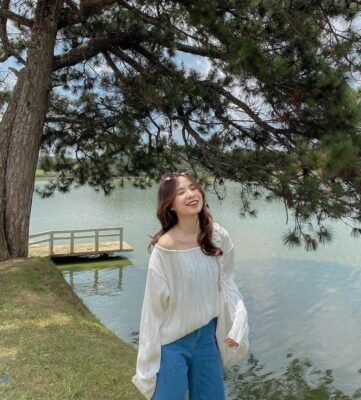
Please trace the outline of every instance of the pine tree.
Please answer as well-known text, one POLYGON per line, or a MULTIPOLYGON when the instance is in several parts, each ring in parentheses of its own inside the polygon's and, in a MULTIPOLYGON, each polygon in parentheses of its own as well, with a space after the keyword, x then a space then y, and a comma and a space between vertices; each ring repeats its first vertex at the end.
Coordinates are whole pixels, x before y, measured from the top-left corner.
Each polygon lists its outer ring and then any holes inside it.
POLYGON ((287 210, 293 210, 294 226, 284 237, 285 243, 291 245, 303 243, 310 250, 332 238, 324 223, 328 218, 347 219, 356 235, 359 231, 361 178, 360 157, 360 116, 358 82, 360 66, 357 54, 361 44, 356 24, 361 8, 356 2, 340 1, 279 0, 217 1, 119 1, 104 0, 22 1, 2 0, 0 8, 0 61, 16 60, 20 70, 11 96, 0 95, 0 104, 7 101, 7 107, 0 125, 0 259, 27 255, 28 229, 36 164, 40 147, 53 157, 44 159, 44 167, 58 171, 58 177, 43 194, 49 196, 54 189, 66 191, 74 184, 89 184, 108 193, 113 189, 113 176, 131 174, 157 178, 166 170, 185 164, 195 169, 200 166, 214 176, 216 188, 227 178, 241 183, 242 215, 254 215, 251 198, 282 199, 287 210), (179 61, 180 54, 193 56, 210 67, 206 73, 188 67, 179 61), (318 228, 311 233, 307 228, 311 222, 318 228))

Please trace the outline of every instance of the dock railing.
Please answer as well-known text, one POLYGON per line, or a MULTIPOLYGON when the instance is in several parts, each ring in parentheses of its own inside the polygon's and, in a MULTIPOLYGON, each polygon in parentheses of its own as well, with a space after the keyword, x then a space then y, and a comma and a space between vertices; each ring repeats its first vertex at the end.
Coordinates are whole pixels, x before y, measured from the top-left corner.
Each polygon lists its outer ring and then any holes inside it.
POLYGON ((70 245, 70 255, 75 255, 83 252, 76 252, 76 241, 80 239, 92 239, 94 242, 94 253, 103 252, 100 248, 102 243, 101 240, 106 237, 111 237, 116 238, 115 243, 119 243, 119 250, 123 250, 123 227, 116 227, 112 228, 107 228, 66 230, 48 231, 29 235, 29 247, 33 245, 49 242, 49 252, 50 256, 54 255, 55 241, 63 241, 62 245, 70 245), (46 236, 46 238, 33 241, 32 239, 46 236), (68 243, 64 243, 65 240, 68 243))

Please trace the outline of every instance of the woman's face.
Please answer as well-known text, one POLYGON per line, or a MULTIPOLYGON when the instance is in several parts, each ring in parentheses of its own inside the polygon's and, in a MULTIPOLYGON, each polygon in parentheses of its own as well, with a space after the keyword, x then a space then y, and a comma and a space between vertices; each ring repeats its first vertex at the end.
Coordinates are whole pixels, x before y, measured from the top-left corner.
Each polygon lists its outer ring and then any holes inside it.
POLYGON ((172 204, 171 209, 178 215, 193 215, 198 214, 202 210, 203 206, 203 202, 202 193, 198 190, 196 185, 186 176, 179 176, 177 179, 176 192, 176 196, 172 204))

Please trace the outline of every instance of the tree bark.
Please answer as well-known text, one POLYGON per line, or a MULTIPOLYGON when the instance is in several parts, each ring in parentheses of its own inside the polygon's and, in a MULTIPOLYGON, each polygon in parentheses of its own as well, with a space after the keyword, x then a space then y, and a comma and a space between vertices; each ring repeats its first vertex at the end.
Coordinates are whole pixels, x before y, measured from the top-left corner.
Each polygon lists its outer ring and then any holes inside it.
POLYGON ((26 257, 28 253, 29 225, 35 177, 36 167, 47 107, 51 76, 53 65, 53 56, 56 36, 58 28, 58 20, 63 0, 41 0, 37 2, 32 31, 31 41, 26 65, 20 73, 9 104, 0 125, 0 261, 10 258, 26 257))

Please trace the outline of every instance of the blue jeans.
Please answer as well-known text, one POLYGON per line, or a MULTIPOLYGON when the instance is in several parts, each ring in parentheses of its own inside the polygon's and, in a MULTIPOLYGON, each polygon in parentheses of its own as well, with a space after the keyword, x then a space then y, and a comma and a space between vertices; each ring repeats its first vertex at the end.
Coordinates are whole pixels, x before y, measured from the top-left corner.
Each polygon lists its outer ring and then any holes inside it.
POLYGON ((215 318, 206 325, 175 341, 161 346, 161 360, 159 372, 158 371, 155 393, 151 400, 184 400, 188 389, 189 400, 225 400, 225 393, 221 360, 216 340, 215 333, 217 322, 217 318, 215 318))

